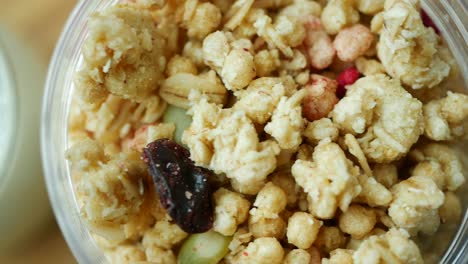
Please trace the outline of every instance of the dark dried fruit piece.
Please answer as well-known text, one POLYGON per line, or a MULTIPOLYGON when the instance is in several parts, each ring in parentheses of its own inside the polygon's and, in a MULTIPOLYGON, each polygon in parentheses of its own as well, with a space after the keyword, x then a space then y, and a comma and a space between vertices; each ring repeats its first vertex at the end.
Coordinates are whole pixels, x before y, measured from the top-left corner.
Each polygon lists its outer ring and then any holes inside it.
POLYGON ((438 28, 431 18, 430 17, 425 10, 421 9, 420 14, 421 14, 421 18, 423 23, 426 27, 430 27, 433 28, 436 33, 439 34, 440 32, 438 28))
POLYGON ((213 209, 211 201, 212 191, 208 182, 208 178, 212 173, 208 170, 194 165, 193 161, 189 159, 190 154, 188 150, 170 139, 159 139, 147 145, 143 152, 143 159, 148 166, 148 170, 152 177, 162 205, 175 222, 186 232, 191 233, 199 233, 207 231, 212 227, 213 221, 213 209))

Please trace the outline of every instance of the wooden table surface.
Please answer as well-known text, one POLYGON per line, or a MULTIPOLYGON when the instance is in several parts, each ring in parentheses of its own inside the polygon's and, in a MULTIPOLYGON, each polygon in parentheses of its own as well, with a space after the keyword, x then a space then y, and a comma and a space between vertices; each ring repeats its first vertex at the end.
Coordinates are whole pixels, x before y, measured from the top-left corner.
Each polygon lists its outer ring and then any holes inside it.
MULTIPOLYGON (((44 63, 48 63, 57 39, 68 16, 77 1, 73 0, 0 0, 0 25, 14 34, 27 45, 35 50, 44 63)), ((48 230, 44 230, 44 234, 39 238, 23 248, 18 252, 11 253, 11 256, 0 256, 0 263, 19 264, 39 263, 40 264, 61 264, 76 263, 57 226, 54 222, 51 222, 48 230)))

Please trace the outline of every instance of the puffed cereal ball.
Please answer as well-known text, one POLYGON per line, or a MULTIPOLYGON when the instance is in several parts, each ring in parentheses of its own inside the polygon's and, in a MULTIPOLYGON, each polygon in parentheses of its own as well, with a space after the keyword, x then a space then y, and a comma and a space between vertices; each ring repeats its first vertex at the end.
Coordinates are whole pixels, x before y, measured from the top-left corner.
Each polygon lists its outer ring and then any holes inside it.
POLYGON ((334 226, 322 226, 320 230, 314 245, 319 248, 320 251, 325 253, 329 253, 334 250, 338 248, 343 248, 346 243, 346 238, 339 228, 334 226))
POLYGON ((347 211, 343 212, 339 217, 339 226, 342 231, 349 234, 354 238, 362 238, 370 232, 376 224, 377 220, 375 212, 372 210, 356 204, 354 204, 349 207, 347 211))
POLYGON ((256 75, 254 60, 252 55, 248 51, 240 50, 232 50, 226 57, 224 63, 224 67, 222 68, 221 75, 225 84, 227 89, 235 91, 246 87, 253 79, 256 75))
POLYGON ((287 197, 284 191, 279 187, 270 182, 263 187, 257 195, 254 205, 256 207, 260 210, 264 211, 271 214, 277 214, 281 212, 286 207, 287 201, 287 197))
POLYGON ((285 235, 286 225, 285 221, 280 217, 272 218, 258 218, 253 216, 249 218, 249 230, 255 238, 264 237, 274 237, 278 239, 282 239, 285 235))
POLYGON ((281 264, 284 255, 284 251, 281 245, 277 239, 269 237, 264 237, 262 238, 258 238, 253 241, 249 243, 246 249, 240 253, 239 263, 245 263, 268 264, 281 264))
POLYGON ((238 225, 242 223, 247 219, 250 206, 250 202, 242 197, 239 193, 233 192, 223 188, 219 188, 213 195, 215 203, 215 213, 214 217, 213 230, 218 232, 226 236, 230 236, 234 234, 236 230, 238 225))
POLYGON ((371 46, 374 40, 374 37, 370 30, 365 26, 360 24, 357 24, 339 31, 333 43, 333 45, 336 50, 338 58, 343 61, 348 62, 353 62, 359 57, 365 54, 366 52, 371 46))
POLYGON ((284 261, 283 259, 283 264, 308 264, 311 262, 311 258, 310 254, 306 251, 302 249, 296 249, 292 250, 286 255, 284 261))
POLYGON ((287 230, 287 234, 288 242, 302 249, 306 249, 310 247, 317 237, 319 230, 322 225, 322 221, 317 220, 310 214, 303 212, 296 212, 289 218, 287 230))
POLYGON ((279 172, 275 174, 274 174, 271 179, 272 182, 283 190, 287 196, 287 205, 291 207, 295 206, 297 202, 298 198, 298 195, 300 187, 297 186, 294 179, 290 173, 283 172, 279 172))

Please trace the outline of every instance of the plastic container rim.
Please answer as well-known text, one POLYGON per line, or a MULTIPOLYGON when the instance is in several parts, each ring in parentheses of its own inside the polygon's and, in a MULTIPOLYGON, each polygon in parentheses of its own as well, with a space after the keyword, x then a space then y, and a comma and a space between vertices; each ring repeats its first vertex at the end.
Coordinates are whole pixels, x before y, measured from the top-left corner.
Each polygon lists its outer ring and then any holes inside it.
MULTIPOLYGON (((67 134, 68 114, 72 90, 72 76, 80 62, 79 50, 77 46, 85 40, 79 37, 86 35, 86 20, 91 13, 119 1, 113 0, 106 1, 100 0, 79 1, 69 17, 66 23, 53 54, 50 64, 45 85, 45 91, 42 104, 41 129, 41 153, 45 178, 50 201, 55 215, 61 230, 73 254, 79 263, 108 263, 102 251, 94 245, 91 234, 80 218, 78 205, 75 199, 68 164, 64 159, 64 154, 68 145, 67 134), (73 54, 66 54, 71 50, 78 51, 73 54)), ((447 0, 432 2, 422 1, 422 5, 431 17, 442 17, 434 21, 442 32, 449 32, 454 35, 454 28, 457 29, 454 36, 446 34, 444 36, 459 66, 464 78, 465 85, 468 85, 468 66, 464 60, 468 58, 468 50, 466 46, 468 35, 464 25, 468 25, 467 9, 463 1, 447 0), (464 43, 465 47, 456 44, 464 43)), ((463 220, 452 242, 441 259, 441 263, 468 263, 468 210, 465 209, 463 220)))
POLYGON ((10 177, 11 164, 14 156, 13 154, 16 144, 17 120, 19 108, 18 107, 18 98, 16 92, 16 81, 15 74, 11 60, 7 53, 6 47, 0 35, 0 114, 1 112, 0 122, 2 125, 2 131, 0 131, 0 143, 4 146, 3 152, 0 156, 0 198, 2 197, 2 193, 8 182, 10 177))

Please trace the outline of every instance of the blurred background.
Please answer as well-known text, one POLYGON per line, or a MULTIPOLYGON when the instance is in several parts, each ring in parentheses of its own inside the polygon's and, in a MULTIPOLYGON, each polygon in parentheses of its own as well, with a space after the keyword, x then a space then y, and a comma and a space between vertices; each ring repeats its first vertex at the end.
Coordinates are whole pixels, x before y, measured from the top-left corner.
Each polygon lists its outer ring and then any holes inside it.
MULTIPOLYGON (((1 93, 8 93, 7 80, 9 76, 14 76, 17 82, 9 87, 17 97, 18 106, 11 108, 18 112, 15 118, 20 128, 14 133, 17 146, 13 147, 13 154, 0 152, 0 263, 76 263, 61 234, 56 224, 47 199, 40 166, 38 139, 39 114, 41 95, 47 67, 56 42, 67 18, 77 1, 73 0, 0 0, 0 63, 6 60, 11 67, 12 74, 8 74, 0 68, 0 96, 0 107, 8 106, 8 97, 1 93), (17 156, 26 157, 26 162, 20 162, 17 156)), ((0 146, 0 151, 7 152, 9 143, 12 137, 8 136, 8 132, 0 132, 0 143, 8 146, 0 146)), ((8 119, 6 112, 0 112, 0 121, 8 119)))

